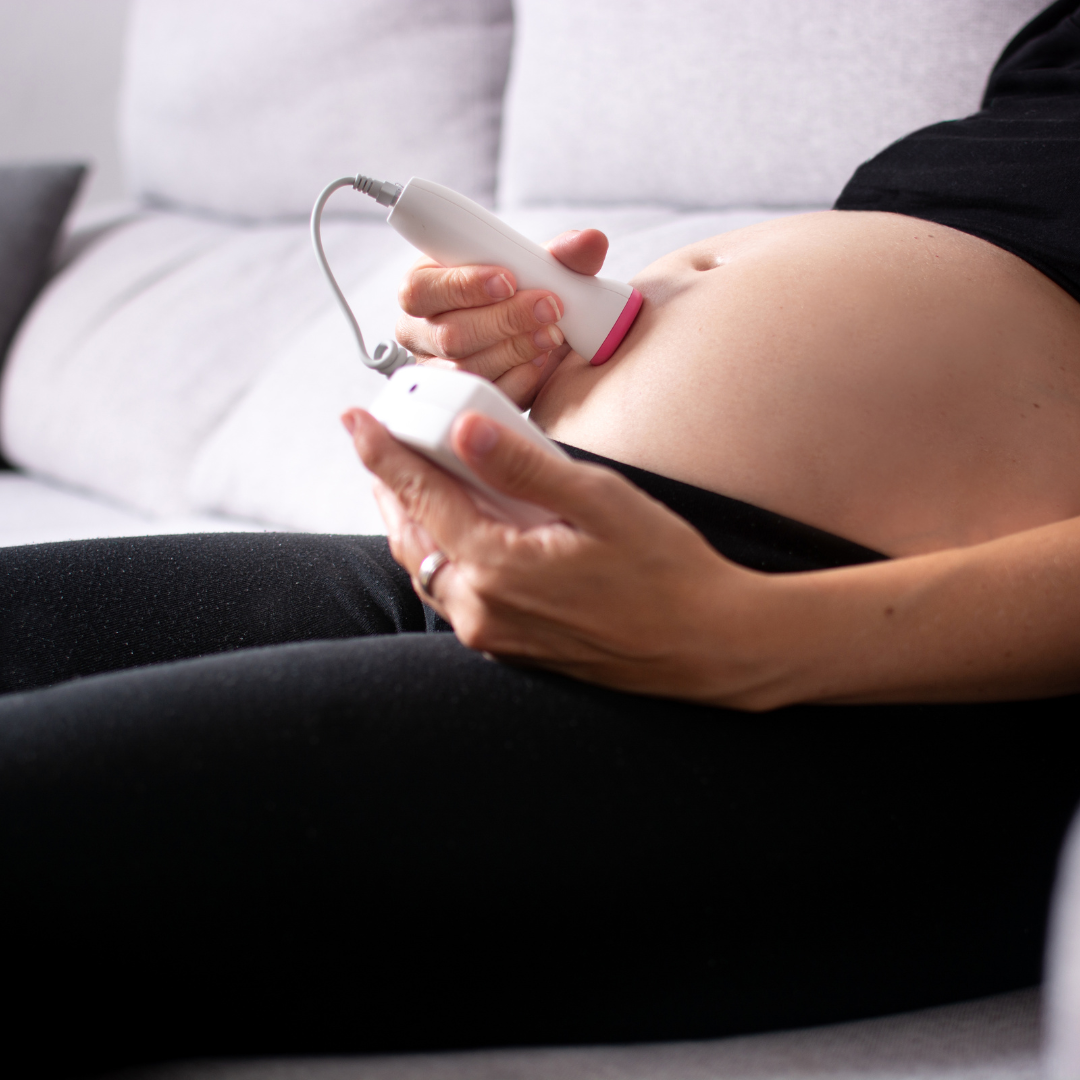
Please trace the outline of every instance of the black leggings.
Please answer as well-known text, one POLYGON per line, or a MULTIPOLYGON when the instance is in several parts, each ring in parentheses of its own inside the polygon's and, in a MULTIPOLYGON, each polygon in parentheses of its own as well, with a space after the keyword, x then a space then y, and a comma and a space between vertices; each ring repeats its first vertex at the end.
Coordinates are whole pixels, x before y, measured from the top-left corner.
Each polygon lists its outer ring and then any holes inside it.
POLYGON ((977 706, 797 707, 758 716, 624 694, 483 659, 437 629, 380 539, 262 534, 103 540, 0 550, 3 688, 0 704, 0 911, 3 929, 3 1058, 12 1075, 69 1076, 131 1063, 197 1055, 343 1052, 700 1037, 838 1020, 1009 990, 1038 982, 1047 906, 1058 848, 1080 790, 1073 748, 1077 699, 977 706))

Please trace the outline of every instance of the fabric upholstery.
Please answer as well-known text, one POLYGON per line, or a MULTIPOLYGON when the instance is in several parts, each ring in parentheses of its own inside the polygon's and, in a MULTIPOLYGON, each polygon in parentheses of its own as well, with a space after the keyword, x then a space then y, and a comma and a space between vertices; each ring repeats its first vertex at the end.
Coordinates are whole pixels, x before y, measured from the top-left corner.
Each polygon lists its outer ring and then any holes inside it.
POLYGON ((37 477, 31 477, 12 469, 0 473, 0 547, 57 542, 105 537, 217 532, 224 531, 268 531, 277 527, 236 518, 203 514, 156 518, 134 512, 104 500, 37 477))
POLYGON ((1047 949, 1046 1055, 1047 1077, 1051 1080, 1073 1080, 1080 1075, 1080 814, 1074 821, 1062 854, 1055 890, 1055 901, 1047 949))
MULTIPOLYGON (((429 175, 485 203, 492 199, 495 154, 511 30, 510 0, 267 0, 136 0, 131 17, 121 114, 121 137, 129 188, 134 195, 163 204, 246 218, 306 217, 319 190, 333 178, 358 172, 404 182, 412 174, 429 175)), ((354 210, 373 215, 382 208, 354 196, 354 210)))
POLYGON ((851 0, 674 0, 661 4, 645 0, 518 0, 513 58, 505 115, 499 201, 512 206, 550 203, 651 203, 687 207, 831 204, 857 164, 914 128, 976 111, 990 67, 1010 37, 1045 4, 1042 0, 851 0))
POLYGON ((180 1063, 124 1074, 122 1080, 507 1080, 577 1080, 599 1076, 606 1080, 915 1080, 1043 1080, 1039 1056, 1039 994, 1035 991, 1024 991, 952 1006, 861 1022, 715 1041, 548 1049, 505 1049, 443 1054, 377 1057, 345 1057, 180 1063))
MULTIPOLYGON (((294 224, 246 229, 174 214, 152 214, 109 232, 60 275, 29 317, 9 360, 0 407, 0 434, 5 452, 15 464, 152 514, 173 515, 191 510, 185 489, 194 454, 283 347, 330 307, 328 292, 316 266, 305 226, 294 224)), ((325 232, 328 253, 345 287, 354 287, 395 248, 396 234, 379 223, 329 222, 325 232)), ((335 431, 337 415, 329 414, 324 425, 335 431)))

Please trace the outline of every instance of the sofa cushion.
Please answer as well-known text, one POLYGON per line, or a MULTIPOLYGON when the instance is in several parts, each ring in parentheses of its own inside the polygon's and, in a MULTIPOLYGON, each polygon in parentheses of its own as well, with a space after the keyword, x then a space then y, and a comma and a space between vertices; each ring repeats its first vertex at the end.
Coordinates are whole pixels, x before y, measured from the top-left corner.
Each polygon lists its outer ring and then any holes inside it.
MULTIPOLYGON (((509 0, 201 0, 136 0, 131 15, 121 107, 121 138, 128 185, 134 195, 159 203, 251 219, 307 215, 320 188, 336 177, 360 172, 403 182, 412 174, 428 175, 487 203, 492 198, 499 119, 512 32, 509 0)), ((372 201, 355 198, 353 209, 373 215, 382 209, 372 201)))
MULTIPOLYGON (((315 264, 307 228, 299 223, 247 229, 182 215, 157 213, 116 227, 52 280, 27 318, 9 359, 0 396, 0 437, 7 457, 20 466, 153 514, 179 514, 191 509, 185 491, 193 455, 268 364, 332 304, 315 264)), ((345 289, 353 289, 404 242, 382 222, 328 222, 324 234, 328 253, 345 289)), ((295 391, 303 393, 303 373, 295 391)))
MULTIPOLYGON (((306 531, 363 534, 383 533, 385 529, 371 490, 371 476, 365 471, 339 418, 349 406, 368 407, 386 383, 385 377, 362 365, 354 338, 339 308, 328 301, 319 316, 282 344, 260 375, 200 448, 187 479, 188 504, 199 509, 269 521, 306 531)), ((382 263, 360 288, 349 288, 348 263, 336 258, 334 264, 371 352, 378 342, 392 337, 397 313, 397 284, 417 253, 385 225, 387 247, 382 263)))
POLYGON ((1047 948, 1046 1055, 1048 1080, 1076 1080, 1080 1075, 1080 812, 1077 813, 1063 849, 1056 882, 1052 916, 1047 948))
POLYGON ((8 470, 0 474, 0 547, 108 537, 234 531, 267 531, 273 527, 264 524, 213 515, 186 514, 174 517, 152 518, 55 483, 8 470))
POLYGON ((881 1018, 814 1028, 715 1040, 628 1045, 475 1050, 466 1052, 376 1056, 346 1056, 181 1062, 126 1072, 110 1080, 510 1080, 580 1080, 597 1077, 606 1080, 965 1080, 1041 1080, 1039 1057, 1039 992, 1021 991, 974 1001, 881 1018))
POLYGON ((513 59, 505 113, 499 201, 514 206, 550 203, 656 203, 683 207, 830 204, 860 161, 912 129, 976 111, 989 69, 1011 36, 1046 4, 1043 0, 803 0, 590 0, 517 0, 513 59))

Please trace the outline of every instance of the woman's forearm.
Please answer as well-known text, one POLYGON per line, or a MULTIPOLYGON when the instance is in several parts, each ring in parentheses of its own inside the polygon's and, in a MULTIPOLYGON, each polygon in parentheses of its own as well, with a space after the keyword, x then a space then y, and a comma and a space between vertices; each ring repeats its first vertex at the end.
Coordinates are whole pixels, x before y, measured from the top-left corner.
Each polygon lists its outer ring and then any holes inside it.
POLYGON ((744 707, 759 709, 797 702, 887 702, 999 700, 1049 696, 1080 691, 1080 519, 1072 519, 973 546, 862 566, 769 579, 766 592, 772 594, 757 628, 759 647, 773 655, 775 674, 749 695, 744 707))
POLYGON ((722 557, 689 524, 609 470, 555 458, 474 413, 454 425, 454 450, 487 484, 552 510, 560 522, 523 531, 494 521, 478 509, 459 482, 397 442, 371 417, 357 409, 346 417, 364 462, 382 481, 380 498, 394 555, 410 571, 427 601, 450 621, 460 639, 471 648, 618 689, 755 711, 803 702, 971 701, 1050 696, 1080 690, 1080 517, 972 546, 834 570, 772 575, 746 569, 722 557), (447 557, 431 589, 419 576, 420 563, 437 550, 447 557))

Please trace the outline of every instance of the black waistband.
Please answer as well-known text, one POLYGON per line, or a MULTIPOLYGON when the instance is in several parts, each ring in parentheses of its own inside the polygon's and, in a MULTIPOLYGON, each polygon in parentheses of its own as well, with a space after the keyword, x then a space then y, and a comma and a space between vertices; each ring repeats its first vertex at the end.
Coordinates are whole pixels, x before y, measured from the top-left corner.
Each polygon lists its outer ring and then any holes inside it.
POLYGON ((756 506, 561 443, 573 458, 611 467, 694 526, 724 556, 747 567, 768 572, 791 572, 823 569, 883 560, 886 556, 861 545, 756 506))

